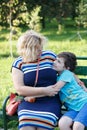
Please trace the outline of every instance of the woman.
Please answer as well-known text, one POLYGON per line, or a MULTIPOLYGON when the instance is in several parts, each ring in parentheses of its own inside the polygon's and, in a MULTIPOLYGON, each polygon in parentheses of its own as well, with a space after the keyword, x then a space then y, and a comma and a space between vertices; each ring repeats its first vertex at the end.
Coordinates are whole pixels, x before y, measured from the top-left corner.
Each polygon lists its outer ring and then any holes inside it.
POLYGON ((58 95, 57 94, 57 90, 55 90, 52 86, 50 89, 46 86, 54 85, 56 82, 56 71, 52 69, 53 63, 56 58, 56 56, 53 52, 49 51, 43 51, 43 44, 45 44, 46 40, 46 38, 32 30, 25 32, 20 38, 19 38, 17 46, 17 49, 20 56, 15 60, 12 66, 12 73, 13 83, 17 93, 25 97, 25 100, 22 101, 18 108, 19 128, 21 130, 53 130, 54 128, 57 124, 57 122, 60 116, 60 110, 61 106, 58 95), (35 101, 34 99, 32 103, 30 99, 28 101, 28 97, 33 98, 31 97, 35 97, 35 101))

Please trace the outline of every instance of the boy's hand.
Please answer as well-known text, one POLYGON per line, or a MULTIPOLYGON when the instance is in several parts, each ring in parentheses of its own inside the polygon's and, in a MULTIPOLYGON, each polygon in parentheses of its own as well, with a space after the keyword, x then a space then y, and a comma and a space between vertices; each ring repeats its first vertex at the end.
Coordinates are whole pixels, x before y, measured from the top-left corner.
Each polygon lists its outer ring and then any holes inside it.
POLYGON ((46 96, 56 96, 54 95, 58 94, 58 88, 55 87, 55 85, 50 85, 52 86, 49 86, 45 88, 44 87, 44 92, 46 96))
POLYGON ((80 79, 78 82, 78 83, 87 93, 87 89, 84 83, 84 81, 83 83, 80 79))
POLYGON ((80 79, 78 82, 78 84, 81 86, 85 86, 84 81, 83 83, 80 79))
POLYGON ((35 98, 33 97, 28 97, 28 96, 24 98, 24 100, 32 103, 35 102, 35 98))

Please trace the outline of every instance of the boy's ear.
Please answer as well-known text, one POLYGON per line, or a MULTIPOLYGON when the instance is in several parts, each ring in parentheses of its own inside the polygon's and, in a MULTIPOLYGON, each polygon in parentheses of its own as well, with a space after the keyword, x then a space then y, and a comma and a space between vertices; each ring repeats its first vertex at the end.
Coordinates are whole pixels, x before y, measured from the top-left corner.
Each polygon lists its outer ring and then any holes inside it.
POLYGON ((67 67, 68 70, 70 70, 70 67, 67 67))

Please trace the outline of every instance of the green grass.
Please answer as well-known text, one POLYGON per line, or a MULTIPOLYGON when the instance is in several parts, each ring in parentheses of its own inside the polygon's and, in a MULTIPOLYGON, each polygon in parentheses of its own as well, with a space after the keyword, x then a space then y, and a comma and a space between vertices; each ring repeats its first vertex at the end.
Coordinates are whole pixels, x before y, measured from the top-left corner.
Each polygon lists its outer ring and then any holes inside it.
MULTIPOLYGON (((49 50, 51 50, 57 54, 62 51, 70 51, 74 53, 78 56, 87 56, 87 38, 85 34, 83 38, 83 33, 84 35, 85 29, 81 29, 81 33, 82 40, 80 40, 77 34, 77 31, 75 27, 73 25, 72 28, 68 28, 70 27, 65 28, 64 33, 60 34, 57 33, 57 23, 53 21, 49 23, 46 29, 42 30, 41 34, 42 33, 46 36, 47 36, 49 42, 48 43, 45 47, 44 49, 49 50)), ((11 67, 14 60, 17 56, 16 50, 16 46, 17 40, 20 34, 24 32, 23 31, 22 29, 16 29, 18 30, 17 34, 12 37, 12 41, 13 57, 10 56, 10 45, 8 37, 9 35, 9 29, 8 29, 4 28, 6 29, 1 29, 0 46, 0 89, 1 89, 0 93, 2 96, 0 98, 0 109, 2 106, 3 100, 7 94, 8 95, 13 89, 14 91, 11 75, 11 67)))
MULTIPOLYGON (((66 23, 66 26, 62 34, 58 34, 57 29, 57 24, 54 19, 54 21, 49 22, 49 25, 47 22, 47 26, 46 29, 45 29, 40 32, 46 36, 47 36, 48 40, 49 41, 47 45, 46 44, 44 50, 51 50, 57 54, 62 51, 70 51, 74 53, 78 56, 87 56, 87 33, 85 29, 81 28, 79 31, 82 39, 80 39, 77 33, 77 27, 73 26, 70 21, 69 23, 69 27, 66 23)), ((9 29, 5 28, 3 30, 0 26, 0 96, 0 110, 2 107, 3 101, 8 94, 13 91, 14 91, 13 83, 12 82, 11 71, 11 67, 14 60, 17 56, 16 50, 16 46, 17 40, 20 34, 24 32, 25 29, 17 29, 17 34, 12 37, 12 41, 13 57, 10 56, 10 50, 9 33, 9 29)))

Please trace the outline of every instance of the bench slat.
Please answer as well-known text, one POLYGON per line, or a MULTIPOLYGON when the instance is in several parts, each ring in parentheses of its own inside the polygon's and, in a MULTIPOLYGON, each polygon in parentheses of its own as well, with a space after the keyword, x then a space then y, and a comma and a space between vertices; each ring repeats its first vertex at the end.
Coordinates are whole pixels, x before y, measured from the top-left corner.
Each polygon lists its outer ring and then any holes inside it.
POLYGON ((75 70, 75 74, 79 75, 83 75, 86 76, 87 74, 87 66, 77 66, 75 70))
POLYGON ((87 55, 86 57, 84 56, 80 56, 82 57, 78 56, 77 59, 78 60, 87 60, 87 55))

